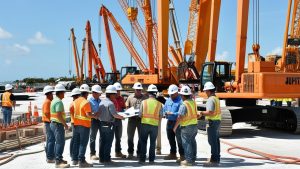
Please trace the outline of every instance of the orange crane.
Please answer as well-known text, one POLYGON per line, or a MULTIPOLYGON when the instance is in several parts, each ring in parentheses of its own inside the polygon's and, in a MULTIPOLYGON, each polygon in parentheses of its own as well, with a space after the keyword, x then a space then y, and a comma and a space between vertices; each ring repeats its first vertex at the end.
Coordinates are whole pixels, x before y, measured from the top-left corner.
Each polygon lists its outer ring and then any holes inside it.
POLYGON ((76 82, 79 83, 81 82, 83 78, 82 77, 83 74, 81 72, 82 68, 80 69, 79 70, 79 65, 81 65, 79 55, 77 46, 76 39, 74 31, 74 28, 71 28, 71 33, 70 37, 72 45, 72 49, 73 51, 75 64, 76 72, 76 82))

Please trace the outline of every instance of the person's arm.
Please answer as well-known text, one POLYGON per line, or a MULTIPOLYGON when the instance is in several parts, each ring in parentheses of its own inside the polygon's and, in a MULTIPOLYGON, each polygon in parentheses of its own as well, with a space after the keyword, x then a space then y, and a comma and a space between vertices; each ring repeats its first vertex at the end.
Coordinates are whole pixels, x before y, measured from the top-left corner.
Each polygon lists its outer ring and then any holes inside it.
POLYGON ((63 124, 66 130, 68 130, 68 124, 67 126, 65 119, 64 121, 63 115, 62 117, 63 112, 57 112, 57 117, 59 121, 63 124))
POLYGON ((112 105, 108 105, 108 109, 112 116, 115 118, 123 120, 124 118, 124 117, 118 114, 117 114, 114 104, 110 104, 112 105))
POLYGON ((125 103, 126 109, 130 108, 130 105, 131 95, 129 95, 125 103))
POLYGON ((180 123, 182 116, 184 116, 186 112, 187 111, 185 106, 184 105, 180 105, 178 113, 178 116, 175 124, 173 128, 173 131, 176 132, 176 130, 180 123))
POLYGON ((215 105, 214 101, 211 100, 206 103, 207 104, 206 107, 206 111, 200 111, 198 114, 201 116, 212 116, 216 115, 215 109, 215 105))

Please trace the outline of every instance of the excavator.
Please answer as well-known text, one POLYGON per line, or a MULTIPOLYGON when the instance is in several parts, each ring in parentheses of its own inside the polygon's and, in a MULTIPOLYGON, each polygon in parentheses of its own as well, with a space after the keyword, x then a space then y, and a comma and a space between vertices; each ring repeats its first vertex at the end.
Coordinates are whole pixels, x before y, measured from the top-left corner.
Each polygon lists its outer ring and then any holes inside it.
MULTIPOLYGON (((204 84, 208 81, 214 82, 216 89, 216 95, 225 102, 226 107, 222 107, 222 117, 220 133, 224 136, 232 135, 232 124, 239 122, 248 122, 261 125, 267 127, 272 127, 287 130, 296 133, 300 133, 300 107, 271 106, 265 106, 257 104, 259 100, 273 98, 300 98, 300 78, 299 39, 300 35, 299 27, 300 21, 299 17, 300 11, 300 4, 299 0, 288 0, 288 10, 286 18, 286 24, 283 45, 283 50, 281 58, 276 60, 266 59, 262 59, 259 53, 259 44, 253 44, 253 53, 248 54, 248 68, 245 72, 246 45, 247 39, 249 4, 249 0, 237 1, 237 28, 236 51, 236 59, 235 74, 232 74, 232 64, 228 62, 221 62, 215 61, 214 57, 210 59, 202 65, 202 69, 200 73, 200 88, 203 89, 204 84)), ((206 97, 203 92, 199 92, 199 97, 206 97)), ((204 110, 205 108, 201 106, 197 109, 204 110)))

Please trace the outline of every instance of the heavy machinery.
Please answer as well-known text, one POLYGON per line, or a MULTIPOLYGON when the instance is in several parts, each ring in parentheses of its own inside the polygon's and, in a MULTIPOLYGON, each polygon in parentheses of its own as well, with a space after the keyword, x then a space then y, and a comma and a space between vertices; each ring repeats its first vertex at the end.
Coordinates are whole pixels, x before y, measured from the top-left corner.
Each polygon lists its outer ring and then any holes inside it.
MULTIPOLYGON (((295 133, 300 133, 300 107, 270 106, 263 106, 256 104, 260 99, 277 98, 300 98, 300 83, 299 52, 299 27, 300 1, 288 0, 288 9, 282 57, 278 59, 276 65, 274 60, 268 60, 264 61, 260 57, 257 44, 253 47, 254 53, 248 55, 248 71, 244 70, 245 62, 245 58, 248 22, 249 0, 238 1, 237 16, 237 38, 235 75, 231 74, 232 65, 227 62, 218 62, 213 59, 203 64, 201 74, 201 89, 207 81, 213 82, 216 87, 216 94, 220 99, 225 101, 226 107, 222 108, 221 135, 230 135, 232 131, 232 124, 239 122, 249 122, 258 124, 269 127, 275 127, 291 131, 295 133), (292 15, 292 20, 290 19, 291 7, 293 6, 292 15), (292 35, 288 38, 288 34, 292 35), (291 28, 289 33, 289 26, 291 28)), ((206 97, 204 93, 198 93, 202 97, 206 97)), ((199 107, 199 109, 204 109, 204 107, 199 107)))

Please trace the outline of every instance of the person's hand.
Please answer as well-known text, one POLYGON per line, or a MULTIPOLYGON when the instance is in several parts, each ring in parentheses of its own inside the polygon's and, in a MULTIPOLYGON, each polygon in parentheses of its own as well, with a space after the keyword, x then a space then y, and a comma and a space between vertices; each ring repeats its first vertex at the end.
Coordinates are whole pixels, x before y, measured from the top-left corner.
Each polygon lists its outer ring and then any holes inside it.
POLYGON ((173 130, 174 133, 176 133, 176 131, 177 127, 174 127, 173 130))
POLYGON ((67 124, 66 123, 64 124, 65 130, 69 130, 67 129, 69 128, 67 124))
POLYGON ((203 116, 202 111, 198 111, 197 113, 197 117, 198 119, 202 117, 203 116))

